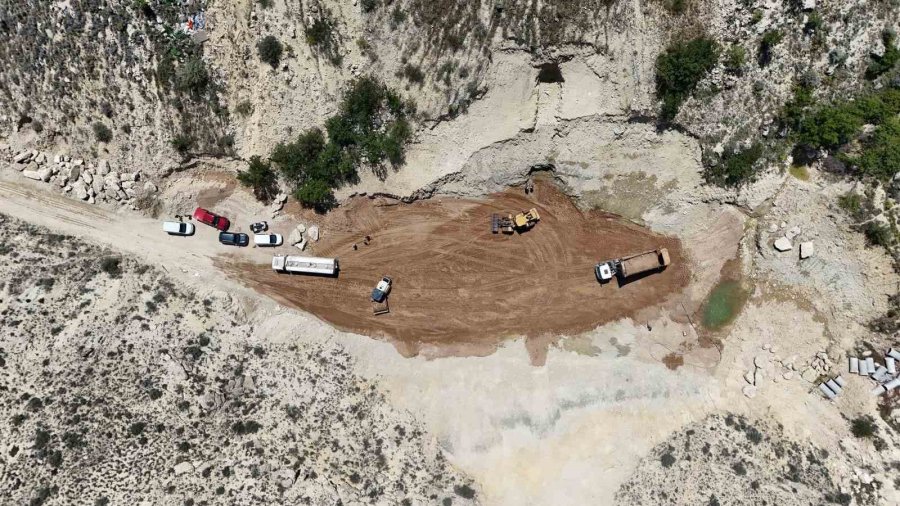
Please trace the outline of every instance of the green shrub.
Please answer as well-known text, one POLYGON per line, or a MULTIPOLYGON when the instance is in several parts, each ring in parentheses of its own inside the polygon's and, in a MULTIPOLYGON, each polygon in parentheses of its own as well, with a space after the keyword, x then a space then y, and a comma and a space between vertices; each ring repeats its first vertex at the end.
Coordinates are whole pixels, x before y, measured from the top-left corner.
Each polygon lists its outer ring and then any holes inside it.
POLYGON ((864 141, 859 155, 855 157, 848 157, 848 161, 857 166, 863 175, 875 177, 883 181, 890 181, 900 170, 900 120, 896 117, 892 117, 874 129, 876 130, 864 141))
POLYGON ((312 171, 312 168, 325 145, 325 140, 322 131, 317 128, 313 128, 303 133, 292 143, 281 143, 276 145, 269 159, 276 164, 286 179, 295 183, 302 181, 306 174, 312 171))
POLYGON ((315 19, 311 25, 305 29, 305 33, 307 42, 316 53, 325 56, 329 62, 336 66, 341 64, 342 58, 339 52, 339 35, 337 32, 335 22, 331 19, 330 14, 326 11, 322 17, 315 19))
POLYGON ((862 119, 849 107, 826 107, 817 111, 811 115, 806 116, 800 121, 798 138, 799 142, 810 147, 819 148, 834 149, 848 142, 863 125, 862 119))
POLYGON ((238 181, 245 186, 252 188, 257 199, 268 202, 278 193, 278 186, 277 177, 269 162, 262 161, 259 156, 254 156, 250 159, 247 171, 239 171, 237 175, 238 181))
POLYGON ((256 433, 262 426, 255 421, 251 420, 247 421, 240 421, 236 422, 232 425, 232 429, 236 434, 241 435, 256 433))
POLYGON ((173 147, 178 153, 185 154, 193 147, 194 141, 193 137, 185 133, 180 133, 174 137, 171 141, 173 147))
POLYGON ((374 11, 378 6, 378 0, 361 0, 360 4, 361 6, 362 12, 367 13, 374 11))
POLYGON ((395 30, 402 24, 407 20, 407 15, 398 5, 391 11, 390 26, 391 30, 395 30))
POLYGON ((267 35, 257 45, 259 56, 262 61, 269 64, 274 68, 278 67, 283 50, 282 44, 272 35, 267 35))
POLYGON ((882 40, 885 47, 885 51, 882 55, 870 54, 871 60, 865 74, 866 78, 873 80, 892 69, 900 58, 900 50, 895 45, 896 39, 896 35, 893 31, 888 29, 882 33, 882 40))
POLYGON ((864 233, 868 241, 872 245, 881 246, 887 248, 893 245, 894 241, 894 236, 889 226, 870 221, 864 228, 864 233))
POLYGON ((821 15, 818 11, 812 11, 809 15, 805 24, 804 25, 803 30, 805 34, 809 35, 819 31, 824 25, 824 21, 821 15))
POLYGON ((118 278, 121 274, 121 259, 116 257, 104 257, 100 263, 100 269, 111 277, 114 278, 118 278))
POLYGON ((862 416, 853 420, 851 424, 851 433, 858 438, 871 438, 877 430, 877 427, 871 417, 867 416, 862 416))
POLYGON ((203 60, 199 56, 194 56, 189 58, 177 69, 175 78, 177 88, 182 91, 198 94, 203 92, 207 87, 209 83, 209 76, 203 60))
POLYGON ((759 46, 757 59, 760 67, 764 67, 771 63, 772 57, 772 49, 783 40, 783 34, 779 30, 773 29, 765 32, 760 42, 759 46))
POLYGON ((250 115, 253 111, 253 104, 248 100, 244 100, 235 108, 235 112, 240 115, 245 117, 250 115))
POLYGON ((838 198, 838 205, 843 209, 852 215, 856 215, 862 208, 862 197, 858 194, 854 192, 848 192, 847 194, 843 195, 838 198))
POLYGON ((741 75, 746 61, 746 51, 741 45, 732 45, 725 54, 725 62, 724 60, 725 69, 729 72, 736 75, 741 75))
POLYGON ((763 151, 762 145, 757 143, 746 149, 738 152, 730 151, 725 152, 718 164, 706 168, 704 175, 707 181, 724 187, 735 187, 753 180, 757 171, 757 162, 762 157, 763 151))
POLYGON ((425 76, 423 72, 420 67, 416 65, 406 64, 400 72, 400 75, 405 78, 411 82, 418 84, 423 84, 425 76))
POLYGON ((257 0, 259 5, 263 9, 267 9, 271 8, 273 4, 273 0, 257 0))
POLYGON ((317 179, 312 179, 302 184, 295 192, 295 198, 304 205, 308 207, 312 207, 319 211, 326 211, 332 208, 335 204, 335 199, 332 190, 325 181, 317 179))
POLYGON ((714 67, 717 62, 719 54, 719 48, 716 42, 710 39, 702 38, 698 38, 685 42, 677 42, 668 48, 665 53, 658 56, 656 62, 656 88, 657 96, 663 103, 661 114, 661 119, 665 122, 672 120, 677 113, 683 101, 687 99, 701 79, 714 67))
POLYGON ((100 122, 95 122, 92 126, 93 132, 98 142, 108 143, 112 138, 113 135, 111 130, 104 124, 100 122))

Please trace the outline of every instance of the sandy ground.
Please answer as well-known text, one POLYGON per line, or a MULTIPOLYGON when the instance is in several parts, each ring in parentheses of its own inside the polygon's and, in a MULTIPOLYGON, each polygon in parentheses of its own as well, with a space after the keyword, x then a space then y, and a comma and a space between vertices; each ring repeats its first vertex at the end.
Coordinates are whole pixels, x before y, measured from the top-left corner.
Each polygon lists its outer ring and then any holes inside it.
POLYGON ((528 197, 520 190, 510 190, 483 200, 437 199, 402 205, 383 199, 358 198, 327 217, 324 229, 330 231, 325 239, 315 244, 315 255, 340 258, 341 272, 337 278, 279 275, 266 266, 230 266, 227 270, 238 275, 242 282, 287 305, 308 311, 341 328, 363 334, 395 338, 404 353, 415 353, 422 344, 454 346, 463 343, 474 343, 476 353, 506 337, 577 334, 659 303, 686 285, 690 275, 679 242, 598 212, 581 212, 551 183, 543 183, 528 197), (657 248, 668 247, 673 265, 661 272, 631 279, 620 286, 616 282, 600 285, 593 274, 593 265, 599 261, 657 248), (542 219, 531 231, 510 235, 490 233, 490 213, 532 208, 537 207, 542 219), (374 284, 384 274, 394 279, 389 315, 373 315, 369 295, 374 284), (362 238, 371 236, 368 246, 362 238))

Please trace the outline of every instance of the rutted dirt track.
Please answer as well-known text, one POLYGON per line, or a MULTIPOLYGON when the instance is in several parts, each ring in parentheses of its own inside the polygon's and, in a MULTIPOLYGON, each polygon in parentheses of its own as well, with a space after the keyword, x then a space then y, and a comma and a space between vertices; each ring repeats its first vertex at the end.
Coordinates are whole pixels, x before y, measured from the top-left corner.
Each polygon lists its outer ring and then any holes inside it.
POLYGON ((265 266, 234 264, 226 267, 248 284, 285 304, 308 311, 340 328, 399 341, 400 348, 415 354, 420 345, 489 344, 509 336, 525 335, 531 337, 581 332, 661 302, 687 285, 690 275, 678 240, 654 234, 647 230, 599 212, 581 212, 553 185, 545 182, 527 197, 519 190, 511 190, 483 200, 435 199, 404 205, 384 199, 358 198, 328 216, 323 228, 326 234, 316 245, 315 255, 340 258, 341 271, 338 278, 280 275, 265 266), (668 247, 674 263, 666 270, 620 286, 614 283, 599 285, 592 269, 596 261, 655 248, 668 247), (542 219, 532 231, 509 236, 490 233, 490 213, 525 209, 537 206, 542 219), (395 282, 390 298, 391 314, 374 316, 368 294, 381 275, 390 275, 395 282), (369 246, 362 243, 366 234, 372 238, 369 246))

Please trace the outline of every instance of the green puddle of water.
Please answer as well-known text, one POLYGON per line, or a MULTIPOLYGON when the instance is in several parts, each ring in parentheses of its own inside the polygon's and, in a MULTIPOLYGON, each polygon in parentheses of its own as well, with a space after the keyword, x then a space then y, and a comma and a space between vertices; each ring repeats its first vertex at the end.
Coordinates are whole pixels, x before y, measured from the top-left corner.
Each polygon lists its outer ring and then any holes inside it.
POLYGON ((739 281, 731 280, 727 280, 721 282, 712 289, 704 305, 702 322, 703 326, 709 329, 718 329, 732 322, 740 312, 747 297, 747 294, 739 281))

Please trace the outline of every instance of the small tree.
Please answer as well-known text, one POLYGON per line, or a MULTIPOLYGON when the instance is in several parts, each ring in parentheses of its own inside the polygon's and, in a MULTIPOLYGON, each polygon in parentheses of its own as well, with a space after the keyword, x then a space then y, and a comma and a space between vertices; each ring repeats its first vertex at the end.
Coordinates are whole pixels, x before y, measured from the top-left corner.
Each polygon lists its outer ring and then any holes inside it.
POLYGON ((92 127, 95 137, 97 141, 105 143, 109 142, 112 138, 112 131, 104 124, 100 122, 95 122, 92 127))
POLYGON ((250 160, 247 171, 238 171, 237 179, 245 186, 252 188, 257 199, 268 202, 276 195, 278 190, 277 177, 269 162, 263 162, 259 156, 253 156, 250 160))
POLYGON ((318 211, 323 212, 328 210, 335 206, 335 199, 331 189, 325 181, 317 179, 313 179, 306 182, 298 189, 295 195, 297 199, 305 206, 314 208, 318 211))
POLYGON ((895 45, 896 39, 896 35, 891 29, 885 29, 882 34, 882 41, 885 47, 885 52, 881 55, 871 54, 871 61, 865 73, 866 77, 871 80, 875 79, 886 72, 892 69, 900 58, 900 50, 895 45))
POLYGON ((858 438, 870 438, 875 434, 877 427, 871 417, 863 416, 853 420, 851 426, 851 433, 858 438))
POLYGON ((719 46, 715 41, 703 38, 699 38, 684 42, 677 42, 668 48, 665 53, 658 56, 656 62, 656 89, 658 98, 662 100, 663 104, 661 115, 662 121, 668 121, 674 118, 683 102, 691 94, 698 83, 717 64, 719 53, 719 46))
POLYGON ((272 35, 268 35, 259 42, 257 47, 260 59, 269 64, 274 68, 278 67, 283 50, 282 44, 272 35))

